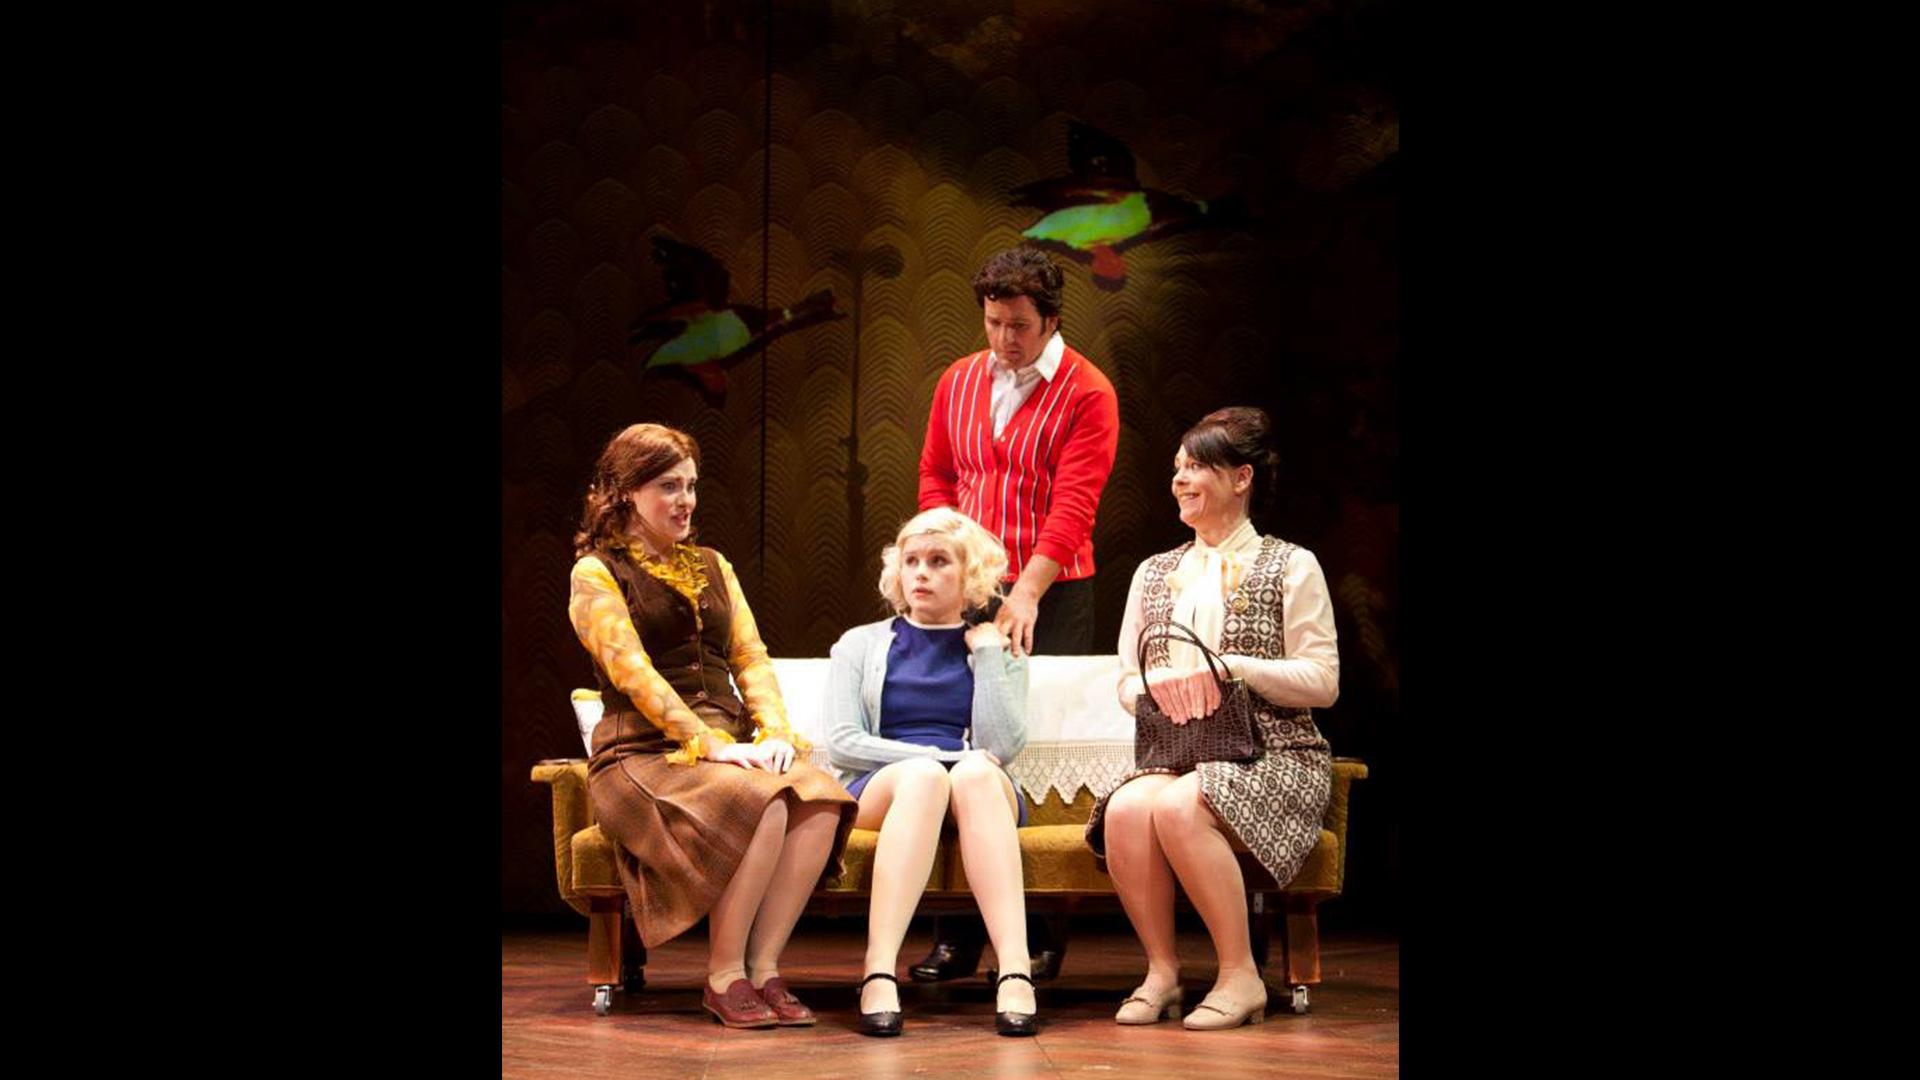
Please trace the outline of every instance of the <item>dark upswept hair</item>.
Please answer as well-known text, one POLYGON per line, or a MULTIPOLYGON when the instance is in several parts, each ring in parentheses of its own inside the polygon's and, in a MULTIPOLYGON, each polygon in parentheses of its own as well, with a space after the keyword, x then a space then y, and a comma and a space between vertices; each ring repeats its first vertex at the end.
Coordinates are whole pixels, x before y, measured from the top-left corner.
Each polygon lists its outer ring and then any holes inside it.
POLYGON ((1063 301, 1064 273, 1045 254, 1033 247, 1023 245, 997 252, 987 260, 971 282, 978 303, 982 308, 987 299, 1007 300, 1021 296, 1029 296, 1042 319, 1060 316, 1063 301))
POLYGON ((627 495, 690 457, 698 469, 701 455, 696 439, 684 432, 656 423, 633 424, 615 435, 601 453, 594 468, 585 499, 581 527, 574 537, 575 556, 580 557, 623 541, 632 526, 633 507, 627 495))
POLYGON ((1271 422, 1267 413, 1258 407, 1234 406, 1216 410, 1206 415, 1182 436, 1181 445, 1189 459, 1210 466, 1231 470, 1249 464, 1253 470, 1248 504, 1250 513, 1264 512, 1271 500, 1277 480, 1279 458, 1271 443, 1271 422))

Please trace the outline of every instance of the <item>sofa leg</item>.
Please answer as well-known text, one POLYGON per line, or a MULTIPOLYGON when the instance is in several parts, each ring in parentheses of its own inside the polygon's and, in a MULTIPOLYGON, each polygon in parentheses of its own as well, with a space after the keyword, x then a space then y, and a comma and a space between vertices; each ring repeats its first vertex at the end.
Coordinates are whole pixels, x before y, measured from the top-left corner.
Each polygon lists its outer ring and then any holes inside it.
POLYGON ((595 898, 590 899, 588 948, 589 956, 589 982, 597 986, 605 986, 621 982, 623 898, 595 898))
POLYGON ((1286 953, 1287 981, 1294 986, 1317 984, 1321 979, 1319 958, 1317 920, 1317 898, 1288 896, 1285 898, 1286 910, 1286 953))
POLYGON ((644 968, 647 961, 647 951, 638 936, 636 925, 629 914, 623 913, 620 920, 622 944, 620 953, 621 961, 621 982, 626 992, 638 992, 645 984, 644 968))
POLYGON ((1248 895, 1249 940, 1256 967, 1264 971, 1269 961, 1271 934, 1274 921, 1274 903, 1265 893, 1251 891, 1248 895))

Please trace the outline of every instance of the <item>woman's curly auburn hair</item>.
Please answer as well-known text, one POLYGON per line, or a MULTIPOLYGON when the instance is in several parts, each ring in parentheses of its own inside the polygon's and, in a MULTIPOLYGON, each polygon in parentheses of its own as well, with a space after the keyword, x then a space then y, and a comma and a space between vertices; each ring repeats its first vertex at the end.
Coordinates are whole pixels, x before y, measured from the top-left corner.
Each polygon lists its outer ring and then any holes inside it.
POLYGON ((933 536, 945 540, 960 565, 963 606, 967 611, 984 608, 999 592, 1001 582, 1007 571, 1008 558, 1000 541, 969 517, 947 506, 921 512, 902 524, 894 543, 883 550, 879 592, 897 614, 905 614, 909 608, 900 581, 900 555, 907 540, 919 536, 933 536))
POLYGON ((597 459, 586 495, 581 526, 573 539, 576 558, 621 543, 632 528, 633 506, 627 495, 690 457, 698 469, 701 457, 696 439, 684 432, 651 422, 628 426, 612 438, 597 459))

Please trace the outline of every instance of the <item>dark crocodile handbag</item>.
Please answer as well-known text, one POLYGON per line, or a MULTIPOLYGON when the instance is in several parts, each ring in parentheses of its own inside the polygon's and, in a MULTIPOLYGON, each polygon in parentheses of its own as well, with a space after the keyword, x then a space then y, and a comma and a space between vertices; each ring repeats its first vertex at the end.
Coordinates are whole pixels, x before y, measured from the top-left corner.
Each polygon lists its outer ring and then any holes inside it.
POLYGON ((1250 761, 1259 758, 1261 750, 1250 694, 1243 680, 1222 678, 1225 663, 1189 627, 1172 622, 1147 627, 1138 640, 1138 664, 1144 680, 1147 644, 1158 639, 1184 640, 1201 649, 1220 691, 1220 703, 1212 714, 1177 726, 1157 704, 1149 691, 1143 690, 1136 700, 1135 760, 1137 769, 1162 768, 1184 773, 1203 761, 1250 761))

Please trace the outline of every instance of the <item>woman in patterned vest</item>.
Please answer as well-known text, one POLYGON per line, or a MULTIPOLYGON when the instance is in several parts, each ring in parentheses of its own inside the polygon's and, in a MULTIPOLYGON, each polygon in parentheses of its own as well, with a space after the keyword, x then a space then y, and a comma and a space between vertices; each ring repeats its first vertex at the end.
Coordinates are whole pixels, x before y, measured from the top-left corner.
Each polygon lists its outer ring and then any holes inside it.
POLYGON ((824 874, 839 875, 838 857, 858 806, 836 781, 806 761, 809 744, 790 728, 771 662, 731 566, 717 551, 691 543, 700 450, 690 435, 656 424, 634 424, 616 435, 601 454, 589 488, 571 581, 569 618, 592 658, 605 710, 593 731, 588 788, 596 822, 617 847, 617 863, 640 939, 653 948, 708 916, 710 947, 703 1006, 729 1028, 813 1024, 814 1015, 788 991, 776 964, 799 915, 824 874))
POLYGON ((1148 975, 1115 1015, 1120 1024, 1145 1024, 1180 1015, 1179 959, 1175 950, 1174 901, 1176 877, 1205 922, 1216 950, 1219 976, 1208 995, 1184 1020, 1190 1030, 1229 1028, 1263 1020, 1267 993, 1250 949, 1245 879, 1233 843, 1250 852, 1275 888, 1289 882, 1317 841, 1331 785, 1331 758, 1308 709, 1333 705, 1338 693, 1338 658, 1331 602, 1319 564, 1309 550, 1253 530, 1248 511, 1270 497, 1277 458, 1270 446, 1270 420, 1260 408, 1234 407, 1212 412, 1186 433, 1175 456, 1172 489, 1182 522, 1194 529, 1194 540, 1143 562, 1132 578, 1118 649, 1122 663, 1121 702, 1130 712, 1145 691, 1175 723, 1204 722, 1219 703, 1219 690, 1201 652, 1183 641, 1149 642, 1144 682, 1136 659, 1141 632, 1169 620, 1191 627, 1250 690, 1263 751, 1254 762, 1204 762, 1181 776, 1162 769, 1136 771, 1097 804, 1087 827, 1088 844, 1102 857, 1147 955, 1148 975))

